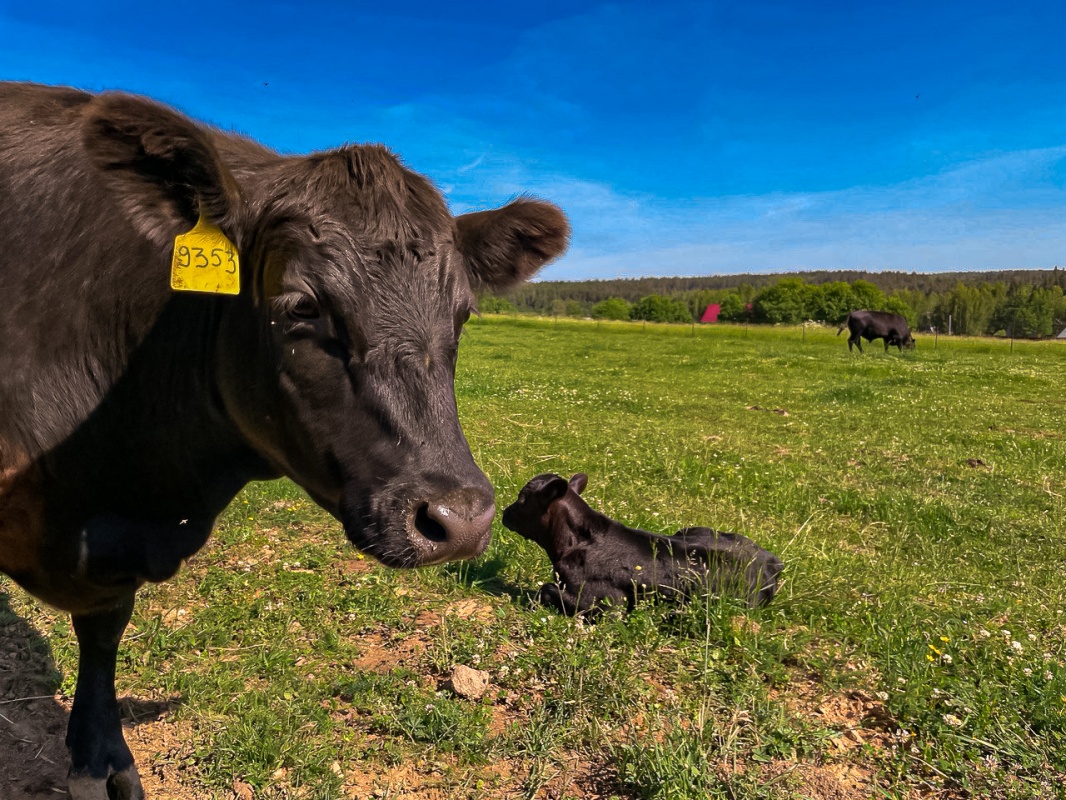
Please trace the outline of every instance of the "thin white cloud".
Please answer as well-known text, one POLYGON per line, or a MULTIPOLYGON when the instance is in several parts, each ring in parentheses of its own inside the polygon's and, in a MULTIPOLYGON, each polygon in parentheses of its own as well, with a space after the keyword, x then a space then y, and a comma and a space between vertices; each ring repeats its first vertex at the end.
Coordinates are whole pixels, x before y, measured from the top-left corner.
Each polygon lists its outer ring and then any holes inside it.
POLYGON ((460 166, 455 170, 460 174, 465 174, 475 169, 483 164, 486 158, 486 154, 483 153, 471 162, 460 166))
POLYGON ((572 252, 541 274, 544 279, 654 275, 684 275, 812 269, 968 270, 1006 268, 1047 268, 1066 261, 1066 147, 996 155, 939 174, 884 187, 860 187, 834 192, 743 196, 682 201, 620 194, 605 186, 576 180, 561 180, 543 192, 566 208, 575 226, 572 252))

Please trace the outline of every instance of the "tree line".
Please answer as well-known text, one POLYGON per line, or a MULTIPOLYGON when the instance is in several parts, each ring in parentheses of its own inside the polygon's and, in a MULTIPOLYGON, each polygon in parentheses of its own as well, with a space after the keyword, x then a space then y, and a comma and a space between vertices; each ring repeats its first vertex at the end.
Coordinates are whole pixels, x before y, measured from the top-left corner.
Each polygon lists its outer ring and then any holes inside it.
POLYGON ((652 278, 573 282, 556 281, 525 284, 499 297, 487 294, 479 297, 479 309, 485 313, 524 313, 604 319, 691 323, 701 317, 708 304, 720 305, 719 320, 768 324, 797 324, 808 320, 839 325, 853 309, 887 310, 903 315, 913 329, 949 332, 965 335, 1010 335, 1023 338, 1044 338, 1058 333, 1066 324, 1066 270, 1049 270, 923 274, 909 273, 810 272, 801 274, 721 276, 698 278, 652 278))

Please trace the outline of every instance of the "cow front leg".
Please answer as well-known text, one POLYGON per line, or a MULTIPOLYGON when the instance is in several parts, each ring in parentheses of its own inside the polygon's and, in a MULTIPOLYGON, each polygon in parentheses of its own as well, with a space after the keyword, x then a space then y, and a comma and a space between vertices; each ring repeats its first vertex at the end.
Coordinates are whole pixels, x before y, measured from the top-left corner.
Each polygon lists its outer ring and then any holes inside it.
POLYGON ((115 688, 116 657, 120 640, 132 614, 134 597, 132 593, 118 606, 108 611, 72 617, 72 621, 79 645, 79 665, 74 701, 69 721, 66 742, 71 758, 68 786, 72 800, 143 800, 144 794, 132 755, 124 739, 115 688))

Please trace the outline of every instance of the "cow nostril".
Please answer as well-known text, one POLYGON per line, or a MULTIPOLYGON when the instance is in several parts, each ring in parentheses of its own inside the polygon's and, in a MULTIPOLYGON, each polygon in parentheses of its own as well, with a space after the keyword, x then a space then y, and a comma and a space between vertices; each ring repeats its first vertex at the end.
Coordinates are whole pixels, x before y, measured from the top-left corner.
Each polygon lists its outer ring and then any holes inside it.
POLYGON ((426 539, 434 542, 445 542, 448 537, 447 529, 437 520, 432 517, 429 512, 429 505, 425 502, 418 509, 415 515, 414 526, 417 531, 426 539))

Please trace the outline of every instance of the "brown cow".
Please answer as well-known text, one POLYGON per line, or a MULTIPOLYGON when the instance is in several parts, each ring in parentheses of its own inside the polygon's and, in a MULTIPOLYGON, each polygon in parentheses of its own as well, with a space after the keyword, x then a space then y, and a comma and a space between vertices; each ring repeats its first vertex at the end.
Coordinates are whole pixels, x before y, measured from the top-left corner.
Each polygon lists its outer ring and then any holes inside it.
MULTIPOLYGON (((501 208, 453 217, 438 190, 381 146, 351 146, 304 156, 283 156, 246 138, 214 130, 142 97, 22 84, 0 84, 0 567, 30 592, 72 615, 80 649, 77 687, 66 739, 71 755, 70 791, 75 800, 144 797, 137 771, 123 738, 114 685, 116 651, 141 584, 167 579, 206 542, 216 517, 248 481, 289 476, 339 520, 352 543, 389 566, 411 567, 478 555, 487 544, 494 512, 493 487, 474 462, 457 417, 453 385, 459 335, 479 288, 502 289, 522 281, 565 250, 569 232, 565 215, 554 205, 523 198, 501 208), (202 218, 221 229, 239 253, 239 294, 174 293, 168 279, 176 238, 202 218)), ((208 268, 209 255, 183 251, 181 269, 208 268)), ((211 251, 217 267, 233 275, 238 261, 211 251)))

